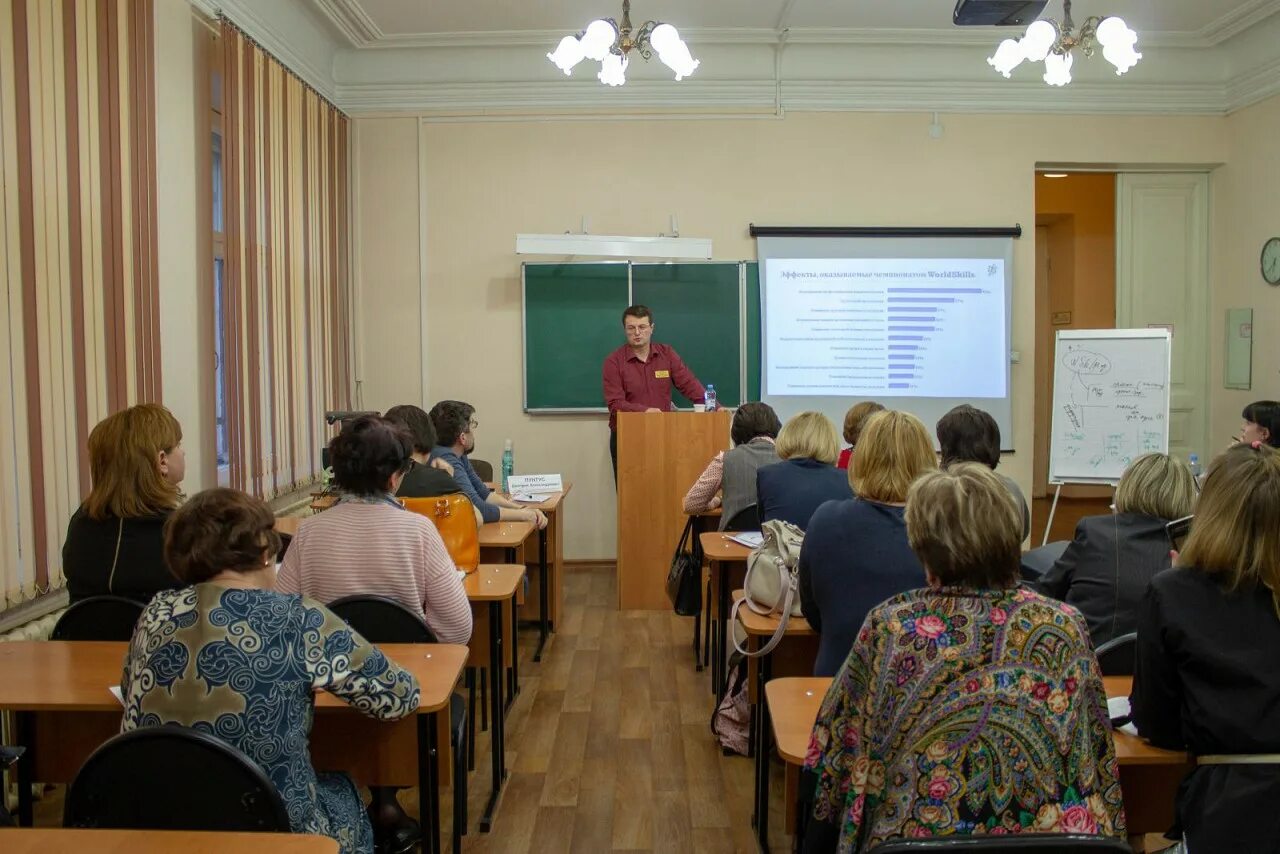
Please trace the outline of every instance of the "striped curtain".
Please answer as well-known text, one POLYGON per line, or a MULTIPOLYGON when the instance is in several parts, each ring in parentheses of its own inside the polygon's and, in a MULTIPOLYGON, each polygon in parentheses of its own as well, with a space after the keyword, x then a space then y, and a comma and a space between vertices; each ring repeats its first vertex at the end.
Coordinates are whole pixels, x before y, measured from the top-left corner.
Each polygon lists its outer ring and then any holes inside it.
POLYGON ((350 281, 348 250, 348 119, 225 19, 221 29, 224 111, 224 226, 225 242, 223 343, 230 485, 268 499, 314 481, 320 470, 320 453, 330 432, 321 420, 326 410, 351 408, 350 281))
POLYGON ((67 522, 89 487, 86 443, 89 429, 107 414, 134 403, 161 400, 157 269, 153 25, 153 0, 0 0, 0 303, 0 373, 5 390, 0 392, 0 579, 3 583, 3 608, 25 601, 62 582, 60 555, 67 522))

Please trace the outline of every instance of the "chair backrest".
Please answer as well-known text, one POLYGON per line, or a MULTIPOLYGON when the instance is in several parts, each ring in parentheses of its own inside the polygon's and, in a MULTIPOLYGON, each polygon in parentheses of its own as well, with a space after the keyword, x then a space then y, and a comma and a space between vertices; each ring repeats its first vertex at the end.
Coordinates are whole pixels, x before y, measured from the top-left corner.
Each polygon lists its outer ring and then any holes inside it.
POLYGON ((761 527, 760 513, 757 505, 753 505, 738 512, 725 525, 723 530, 739 532, 746 531, 759 531, 761 527))
POLYGON ((127 829, 265 832, 290 832, 287 809, 276 787, 261 768, 235 747, 207 733, 173 724, 132 730, 114 737, 95 750, 80 769, 65 796, 64 827, 127 829))
POLYGON ((430 629, 417 614, 391 598, 373 595, 354 595, 335 600, 327 606, 332 612, 344 620, 350 627, 373 643, 436 643, 436 638, 430 629))
POLYGON ((1130 676, 1134 674, 1135 667, 1137 634, 1135 632, 1116 637, 1099 646, 1096 651, 1096 656, 1103 676, 1130 676))
POLYGON ((484 460, 473 458, 469 458, 471 465, 481 480, 487 483, 493 483, 494 468, 490 462, 484 460))
POLYGON ((1070 542, 1067 541, 1055 541, 1023 553, 1021 559, 1020 573, 1023 580, 1035 582, 1048 572, 1065 551, 1070 542))
POLYGON ((134 628, 144 608, 143 604, 129 598, 113 595, 101 595, 86 598, 72 605, 58 620, 51 633, 51 640, 84 641, 129 641, 132 637, 134 628))
POLYGON ((963 854, 1070 854, 1094 852, 1098 854, 1131 854, 1132 849, 1124 839, 1093 835, 1044 833, 1022 833, 1009 835, 954 836, 919 839, 898 839, 885 841, 869 850, 868 854, 931 854, 935 852, 959 852, 963 854))

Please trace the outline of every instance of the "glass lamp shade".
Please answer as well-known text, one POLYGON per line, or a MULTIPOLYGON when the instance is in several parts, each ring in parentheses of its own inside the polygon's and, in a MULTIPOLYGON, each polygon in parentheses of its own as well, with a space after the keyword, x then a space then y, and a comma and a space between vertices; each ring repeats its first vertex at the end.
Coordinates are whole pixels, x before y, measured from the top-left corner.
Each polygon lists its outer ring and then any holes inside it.
POLYGON ((618 54, 608 53, 601 62, 601 69, 598 75, 599 81, 603 84, 615 87, 625 84, 625 71, 629 62, 627 58, 618 54))
POLYGON ((599 19, 591 22, 579 40, 584 57, 597 61, 603 62, 617 40, 618 32, 613 24, 603 19, 599 19))
POLYGON ((1122 75, 1134 66, 1142 58, 1142 54, 1134 50, 1131 44, 1111 44, 1103 47, 1103 57, 1116 68, 1117 75, 1122 75))
POLYGON ((1050 53, 1045 58, 1045 73, 1043 78, 1045 83, 1052 86, 1064 86, 1071 82, 1072 77, 1070 72, 1073 62, 1072 54, 1062 54, 1050 53))
POLYGON ((1030 25, 1020 42, 1025 59, 1033 62, 1044 61, 1058 38, 1058 32, 1056 28, 1051 22, 1044 20, 1037 20, 1030 25))
POLYGON ((679 81, 693 73, 701 63, 692 57, 687 45, 679 36, 676 28, 668 24, 659 24, 650 34, 650 44, 657 53, 660 60, 675 73, 675 80, 679 81))
POLYGON ((547 58, 563 71, 566 76, 570 75, 574 67, 585 58, 580 41, 575 36, 567 36, 562 39, 554 52, 547 54, 547 58))
POLYGON ((999 45, 994 55, 987 59, 988 64, 1005 77, 1009 78, 1013 70, 1024 61, 1025 57, 1023 50, 1019 42, 1013 39, 1005 39, 999 45))
POLYGON ((1130 28, 1122 18, 1112 16, 1106 18, 1099 23, 1095 33, 1098 43, 1105 47, 1115 45, 1125 45, 1132 46, 1136 44, 1138 36, 1136 32, 1130 28))

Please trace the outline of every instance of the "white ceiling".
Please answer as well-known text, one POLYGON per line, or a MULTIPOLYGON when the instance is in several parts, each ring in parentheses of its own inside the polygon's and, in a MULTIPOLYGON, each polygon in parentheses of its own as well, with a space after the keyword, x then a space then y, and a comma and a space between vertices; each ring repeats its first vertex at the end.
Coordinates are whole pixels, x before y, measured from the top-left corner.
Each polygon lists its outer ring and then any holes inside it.
MULTIPOLYGON (((682 28, 875 28, 936 30, 951 28, 952 0, 695 0, 632 0, 632 20, 638 24, 648 19, 663 20, 682 28)), ((464 32, 579 29, 595 17, 621 17, 621 0, 535 0, 526 3, 509 0, 317 0, 318 5, 342 8, 342 13, 359 19, 374 32, 398 40, 417 35, 464 32)), ((1208 34, 1269 4, 1264 0, 1074 0, 1074 15, 1078 21, 1092 14, 1120 15, 1139 31, 1208 34)), ((1060 17, 1061 0, 1051 0, 1045 14, 1060 17)))

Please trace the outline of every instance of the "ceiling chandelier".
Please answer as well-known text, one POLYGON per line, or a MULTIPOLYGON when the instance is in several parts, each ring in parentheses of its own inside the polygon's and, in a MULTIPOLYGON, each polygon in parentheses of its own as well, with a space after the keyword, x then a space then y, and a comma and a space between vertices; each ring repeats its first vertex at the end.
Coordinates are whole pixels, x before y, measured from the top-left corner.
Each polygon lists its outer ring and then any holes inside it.
POLYGON ((1024 61, 1045 63, 1044 83, 1054 86, 1063 86, 1071 82, 1072 51, 1077 48, 1087 57, 1092 57, 1098 45, 1102 47, 1103 57, 1115 67, 1117 75, 1124 74, 1142 58, 1142 54, 1136 51, 1137 34, 1120 17, 1088 17, 1076 33, 1071 12, 1071 0, 1063 0, 1064 14, 1062 25, 1052 19, 1042 19, 1030 24, 1021 40, 1006 39, 1000 43, 995 54, 986 61, 1007 79, 1013 70, 1024 61))
POLYGON ((611 18, 593 20, 578 36, 564 36, 554 52, 546 54, 548 58, 568 76, 583 58, 601 62, 601 67, 597 76, 601 83, 611 86, 619 86, 625 83, 625 74, 632 49, 648 61, 656 51, 659 59, 675 73, 675 80, 679 81, 693 73, 699 65, 699 61, 692 58, 689 48, 680 37, 676 28, 668 24, 648 21, 633 33, 630 18, 630 0, 624 0, 621 27, 611 18))

